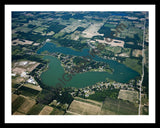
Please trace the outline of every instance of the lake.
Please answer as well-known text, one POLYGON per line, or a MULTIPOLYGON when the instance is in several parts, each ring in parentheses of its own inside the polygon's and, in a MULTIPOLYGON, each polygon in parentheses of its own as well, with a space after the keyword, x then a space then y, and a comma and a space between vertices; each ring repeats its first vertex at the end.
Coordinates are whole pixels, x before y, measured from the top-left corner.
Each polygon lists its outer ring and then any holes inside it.
MULTIPOLYGON (((64 86, 70 86, 80 88, 95 84, 96 83, 101 81, 105 81, 107 77, 108 78, 118 82, 125 83, 139 75, 140 74, 128 67, 123 64, 119 63, 118 62, 113 60, 103 59, 97 56, 96 56, 92 59, 94 60, 108 63, 110 66, 110 67, 114 69, 114 72, 111 74, 107 72, 91 72, 79 73, 74 76, 72 76, 71 80, 66 82, 64 86)), ((60 83, 60 78, 61 80, 64 73, 64 70, 59 60, 55 57, 46 55, 44 58, 49 60, 49 69, 41 74, 41 78, 43 83, 50 86, 54 86, 58 83, 60 83)), ((47 51, 51 53, 56 52, 57 52, 70 55, 79 56, 85 56, 89 55, 88 51, 90 50, 88 49, 84 49, 81 51, 77 51, 70 49, 72 48, 61 47, 57 47, 55 44, 51 43, 47 43, 36 52, 39 54, 44 51, 47 51)))

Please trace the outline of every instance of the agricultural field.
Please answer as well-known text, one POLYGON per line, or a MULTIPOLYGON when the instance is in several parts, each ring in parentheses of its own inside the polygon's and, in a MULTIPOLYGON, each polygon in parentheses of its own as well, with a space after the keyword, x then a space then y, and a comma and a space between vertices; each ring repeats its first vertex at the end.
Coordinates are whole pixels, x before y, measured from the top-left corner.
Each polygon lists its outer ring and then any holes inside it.
POLYGON ((137 57, 143 56, 142 55, 142 50, 135 49, 134 51, 133 49, 132 56, 137 57))
POLYGON ((24 96, 28 96, 34 99, 40 92, 41 91, 37 90, 23 86, 22 86, 18 89, 18 93, 24 95, 24 96))
POLYGON ((41 104, 35 104, 27 113, 27 115, 38 115, 45 105, 41 104))
POLYGON ((63 32, 58 32, 60 33, 56 33, 56 34, 52 36, 57 39, 58 38, 62 37, 62 36, 66 34, 63 32))
POLYGON ((65 113, 65 111, 61 109, 54 107, 51 113, 49 114, 52 115, 64 115, 65 113))
POLYGON ((52 112, 53 108, 49 106, 46 105, 40 112, 39 115, 48 115, 52 112))
POLYGON ((84 99, 79 97, 74 97, 75 100, 84 102, 88 103, 101 107, 102 106, 102 102, 100 102, 88 99, 84 99))
POLYGON ((43 34, 43 31, 47 29, 46 27, 39 27, 37 28, 32 31, 43 34))
POLYGON ((74 100, 71 104, 68 110, 67 111, 68 114, 79 115, 96 115, 100 114, 101 110, 101 103, 98 103, 98 106, 97 103, 97 102, 90 100, 89 101, 84 99, 78 98, 74 100))
POLYGON ((63 109, 55 107, 53 107, 46 105, 38 103, 36 103, 36 100, 32 99, 34 98, 28 97, 21 95, 12 94, 12 114, 15 115, 64 115, 65 113, 65 111, 63 109))
POLYGON ((34 70, 40 63, 33 61, 23 60, 21 61, 13 62, 12 69, 12 73, 16 75, 22 75, 20 74, 25 75, 27 75, 23 72, 30 72, 34 70), (25 74, 22 74, 23 73, 25 74))
POLYGON ((19 96, 15 94, 12 94, 12 104, 19 96))
POLYGON ((13 113, 13 115, 26 115, 22 113, 16 111, 16 112, 13 113))
POLYGON ((104 26, 104 27, 115 28, 117 26, 114 24, 105 23, 104 26))
POLYGON ((116 54, 121 53, 122 48, 118 46, 119 47, 116 47, 106 46, 105 49, 113 52, 116 54))
POLYGON ((35 100, 31 100, 27 98, 26 98, 25 102, 17 109, 18 112, 26 114, 36 103, 36 101, 35 100))
POLYGON ((14 46, 19 44, 22 45, 30 45, 34 42, 33 41, 25 40, 22 41, 18 39, 14 40, 12 42, 13 47, 14 46))
POLYGON ((139 64, 139 62, 142 62, 140 60, 136 59, 132 58, 134 59, 130 58, 126 58, 124 62, 123 60, 123 64, 124 64, 132 69, 136 71, 140 74, 142 73, 142 64, 139 64))
POLYGON ((129 101, 134 103, 138 103, 138 92, 136 91, 122 90, 122 88, 119 92, 118 99, 128 100, 129 101))
POLYGON ((101 114, 108 115, 137 115, 138 113, 138 107, 136 107, 133 103, 124 101, 123 100, 115 99, 106 98, 104 102, 103 103, 101 114))
MULTIPOLYGON (((18 108, 24 103, 26 99, 24 97, 20 96, 17 96, 19 97, 15 99, 12 103, 12 114, 17 111, 18 108)), ((13 97, 15 97, 14 95, 13 97)))
POLYGON ((42 88, 40 86, 36 86, 32 84, 26 84, 22 85, 25 86, 25 87, 33 89, 33 90, 42 91, 42 88))
POLYGON ((33 28, 29 28, 27 23, 21 26, 16 27, 12 33, 13 34, 15 34, 17 32, 22 32, 27 33, 31 31, 32 29, 33 28))
MULTIPOLYGON (((112 46, 115 46, 124 47, 125 42, 122 40, 112 39, 112 41, 110 42, 106 42, 104 43, 108 44, 112 46)), ((109 40, 111 40, 110 38, 109 40)))
POLYGON ((86 28, 91 24, 84 19, 85 20, 79 20, 72 18, 71 19, 70 17, 69 22, 60 22, 60 23, 68 26, 66 27, 59 32, 62 32, 69 33, 74 31, 78 29, 79 27, 84 28, 86 28))
POLYGON ((76 30, 79 25, 76 20, 75 22, 73 22, 69 25, 60 31, 61 32, 69 33, 74 31, 75 30, 76 30))
POLYGON ((103 26, 104 23, 94 23, 96 24, 92 24, 86 29, 82 32, 83 37, 90 38, 94 37, 92 36, 97 36, 98 35, 102 36, 104 35, 97 32, 100 28, 102 26, 103 26))

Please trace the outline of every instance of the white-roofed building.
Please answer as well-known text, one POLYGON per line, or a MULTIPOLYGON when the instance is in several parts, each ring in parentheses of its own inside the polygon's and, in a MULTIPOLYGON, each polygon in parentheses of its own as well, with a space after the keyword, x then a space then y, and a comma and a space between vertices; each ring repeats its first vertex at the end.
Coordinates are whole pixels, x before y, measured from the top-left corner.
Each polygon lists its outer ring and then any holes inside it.
POLYGON ((20 76, 22 77, 26 77, 24 78, 28 77, 27 73, 26 72, 22 72, 20 76))
POLYGON ((35 79, 34 81, 34 77, 33 79, 32 77, 28 79, 27 82, 32 84, 36 84, 35 79))

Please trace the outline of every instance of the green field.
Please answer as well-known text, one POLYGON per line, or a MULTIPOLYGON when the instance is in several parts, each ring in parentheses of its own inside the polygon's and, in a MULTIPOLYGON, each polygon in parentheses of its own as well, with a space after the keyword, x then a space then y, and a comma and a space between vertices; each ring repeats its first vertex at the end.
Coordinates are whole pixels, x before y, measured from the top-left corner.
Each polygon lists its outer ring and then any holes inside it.
POLYGON ((113 28, 117 26, 113 24, 109 24, 107 23, 103 26, 106 27, 113 28))
POLYGON ((126 58, 124 62, 123 60, 123 64, 124 64, 130 68, 136 71, 141 74, 142 74, 142 66, 143 65, 139 64, 139 60, 138 59, 126 58))
POLYGON ((117 46, 117 47, 106 46, 105 49, 110 51, 114 52, 114 54, 120 53, 122 49, 122 48, 117 46))
POLYGON ((63 32, 58 32, 60 33, 56 33, 53 37, 57 39, 58 38, 62 37, 62 36, 66 34, 63 32))
POLYGON ((106 97, 112 98, 113 99, 117 99, 118 98, 119 90, 120 89, 111 89, 113 90, 107 89, 109 90, 96 91, 95 94, 89 95, 88 99, 89 99, 101 102, 105 100, 106 97))
POLYGON ((34 32, 43 33, 43 31, 47 29, 46 27, 39 27, 33 30, 34 32))

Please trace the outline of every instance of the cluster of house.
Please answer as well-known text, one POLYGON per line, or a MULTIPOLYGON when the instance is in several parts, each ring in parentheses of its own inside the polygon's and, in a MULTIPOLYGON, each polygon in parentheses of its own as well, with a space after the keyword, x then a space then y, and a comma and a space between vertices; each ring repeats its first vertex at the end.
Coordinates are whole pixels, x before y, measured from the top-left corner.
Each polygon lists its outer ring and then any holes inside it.
POLYGON ((108 89, 110 86, 112 90, 113 88, 117 89, 121 89, 119 88, 124 89, 131 90, 133 91, 134 89, 132 83, 127 84, 125 83, 111 82, 98 82, 100 83, 96 83, 95 85, 84 87, 86 88, 74 89, 73 93, 72 91, 71 94, 71 95, 75 97, 76 96, 82 96, 89 97, 89 95, 91 95, 95 93, 95 91, 107 89, 108 89))

